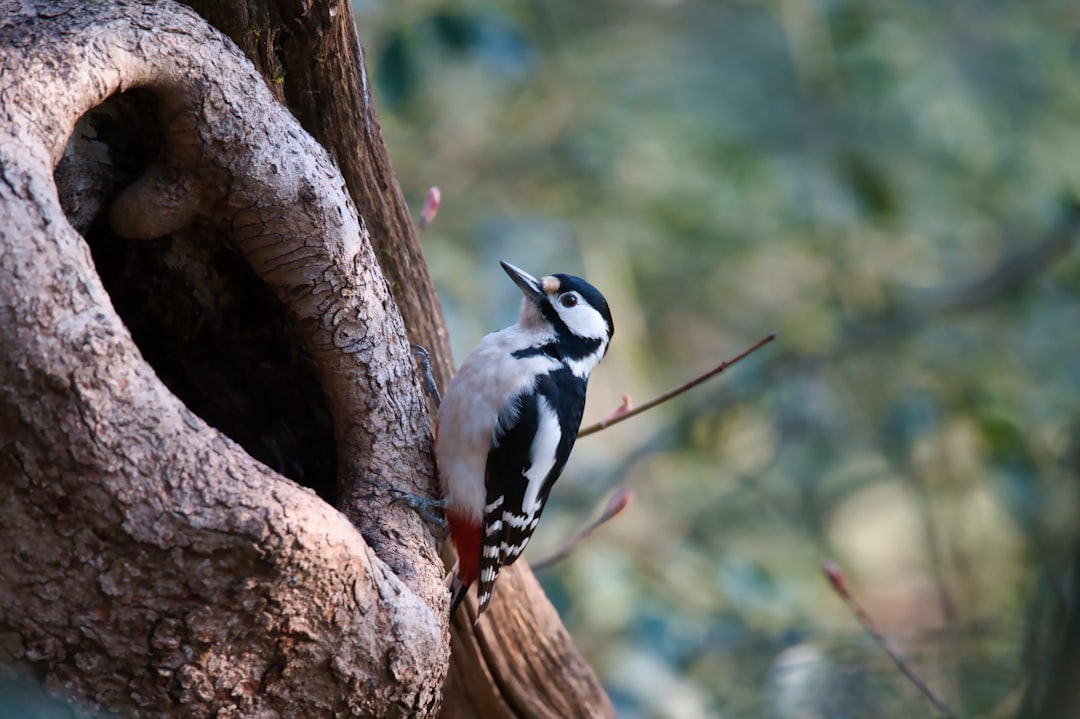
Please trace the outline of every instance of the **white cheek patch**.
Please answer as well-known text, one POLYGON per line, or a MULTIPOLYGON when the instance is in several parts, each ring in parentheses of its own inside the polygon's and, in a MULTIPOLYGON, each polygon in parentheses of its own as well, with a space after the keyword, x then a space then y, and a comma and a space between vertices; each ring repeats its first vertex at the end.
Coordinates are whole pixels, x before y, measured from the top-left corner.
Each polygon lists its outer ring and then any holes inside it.
POLYGON ((563 307, 556 302, 555 306, 560 317, 573 334, 579 337, 587 339, 606 339, 608 335, 607 323, 598 311, 582 301, 570 308, 563 307))

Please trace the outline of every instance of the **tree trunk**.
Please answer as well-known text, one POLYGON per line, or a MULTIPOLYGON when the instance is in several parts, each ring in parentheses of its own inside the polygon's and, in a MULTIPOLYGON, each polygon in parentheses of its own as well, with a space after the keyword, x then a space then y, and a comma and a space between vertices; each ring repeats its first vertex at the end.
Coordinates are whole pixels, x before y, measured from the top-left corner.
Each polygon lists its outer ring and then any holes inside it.
MULTIPOLYGON (((169 716, 429 716, 438 710, 448 667, 447 600, 437 540, 412 511, 391 502, 393 489, 431 493, 433 467, 423 401, 415 381, 406 336, 432 349, 437 377, 445 384, 450 366, 444 323, 375 120, 349 7, 344 3, 216 2, 199 9, 237 41, 268 79, 265 83, 236 50, 191 13, 169 2, 0 1, 0 423, 0 652, 0 663, 21 667, 57 695, 124 713, 169 716), (331 156, 278 104, 282 99, 331 156), (353 524, 309 491, 289 479, 314 488, 353 524)), ((453 628, 453 662, 442 711, 449 716, 592 716, 612 714, 610 705, 523 562, 503 577, 496 602, 475 630, 462 612, 453 628)))
MULTIPOLYGON (((193 13, 170 3, 84 2, 9 5, 0 28, 4 125, 0 148, 0 350, 3 493, 0 497, 0 545, 10 555, 0 562, 0 629, 11 657, 55 690, 113 710, 153 715, 216 716, 355 714, 401 716, 430 714, 438 707, 448 655, 445 593, 436 542, 412 512, 385 503, 391 485, 429 492, 432 465, 422 397, 414 379, 404 327, 333 160, 276 101, 241 54, 193 13), (159 254, 173 279, 144 278, 142 309, 188 329, 202 352, 227 352, 246 338, 247 320, 268 322, 296 348, 289 372, 314 375, 334 442, 339 483, 358 488, 346 514, 378 517, 395 542, 366 542, 332 507, 258 462, 179 401, 147 364, 101 282, 94 261, 124 281, 139 282, 130 257, 159 254), (150 161, 111 204, 109 230, 87 227, 95 253, 65 219, 52 178, 77 119, 122 89, 136 91, 126 105, 153 109, 156 130, 143 137, 150 161), (254 274, 285 310, 232 318, 237 330, 200 343, 199 323, 218 325, 221 316, 204 314, 220 296, 227 305, 252 300, 222 280, 254 274), (229 248, 246 262, 228 265, 215 249, 229 248), (180 286, 195 297, 191 312, 179 307, 180 286)), ((157 370, 188 394, 199 384, 172 362, 157 370)), ((95 142, 118 170, 132 160, 107 142, 95 142)), ((230 397, 208 404, 230 427, 230 397)), ((95 117, 81 131, 109 137, 109 124, 95 117)), ((239 353, 243 372, 259 373, 258 358, 239 353)), ((144 329, 144 315, 134 311, 132 333, 144 329)), ((93 188, 75 204, 93 209, 93 188)))

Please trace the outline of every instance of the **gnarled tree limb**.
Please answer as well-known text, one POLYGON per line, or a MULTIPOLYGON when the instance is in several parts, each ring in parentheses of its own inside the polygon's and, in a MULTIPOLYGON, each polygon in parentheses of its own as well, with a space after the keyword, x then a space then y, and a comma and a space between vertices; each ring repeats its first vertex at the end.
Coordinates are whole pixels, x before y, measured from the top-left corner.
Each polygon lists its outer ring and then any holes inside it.
POLYGON ((452 371, 449 340, 440 306, 419 245, 414 224, 386 152, 349 0, 318 0, 310 3, 291 0, 186 0, 190 5, 213 25, 231 37, 262 74, 276 97, 294 113, 306 130, 333 155, 366 227, 412 340, 430 349, 435 376, 445 383, 452 371))
MULTIPOLYGON (((430 349, 434 374, 440 385, 446 387, 452 365, 445 326, 408 211, 385 152, 349 4, 346 0, 297 3, 293 0, 187 0, 201 14, 234 39, 308 131, 329 149, 338 162, 369 231, 377 256, 404 317, 411 340, 430 349)), ((494 603, 476 628, 474 596, 452 625, 453 648, 443 715, 453 717, 610 717, 614 710, 594 673, 581 656, 524 560, 503 571, 494 603)))
MULTIPOLYGON (((262 85, 227 44, 169 3, 27 1, 0 9, 0 162, 0 552, 11 546, 11 561, 0 561, 0 660, 28 668, 58 694, 141 715, 426 715, 434 711, 446 666, 445 601, 433 540, 410 510, 386 504, 390 486, 430 492, 430 446, 398 312, 412 339, 432 349, 436 374, 444 384, 451 366, 444 327, 408 214, 382 146, 348 6, 344 1, 230 0, 200 4, 244 48, 270 82, 262 85), (287 349, 290 371, 310 362, 320 383, 337 453, 314 472, 321 444, 298 450, 289 444, 324 433, 318 406, 301 419, 290 396, 285 416, 314 426, 264 432, 260 402, 239 392, 232 379, 276 372, 254 351, 227 354, 252 362, 220 377, 196 360, 168 361, 198 339, 215 355, 224 336, 242 345, 255 336, 280 340, 277 315, 249 300, 260 288, 236 283, 242 273, 222 258, 234 249, 287 308, 287 322, 305 350, 287 349), (60 214, 50 176, 79 115, 118 91, 104 107, 150 105, 161 144, 138 137, 153 161, 111 207, 112 233, 102 230, 100 209, 122 163, 86 163, 84 154, 58 168, 63 205, 80 231, 89 233, 98 271, 108 271, 118 236, 171 238, 124 244, 130 260, 102 288, 84 244, 60 214), (201 417, 208 417, 261 459, 296 479, 337 472, 337 504, 361 531, 363 540, 319 500, 253 460, 201 417), (187 288, 194 299, 179 323, 189 333, 164 348, 131 342, 156 327, 187 288), (330 149, 346 179, 272 101, 268 93, 286 101, 307 129, 330 149), (168 292, 149 269, 176 271, 168 292), (164 388, 143 358, 154 354, 154 368, 185 403, 164 388), (359 222, 345 191, 362 209, 359 222)), ((611 706, 523 562, 505 573, 499 597, 475 631, 462 614, 453 627, 455 652, 443 710, 449 716, 610 716, 611 706)), ((286 380, 270 394, 310 395, 286 380)))
POLYGON ((438 707, 447 658, 446 599, 434 540, 410 512, 384 506, 385 488, 391 484, 421 489, 431 477, 430 443, 402 322, 343 183, 329 156, 285 113, 237 50, 190 12, 169 2, 86 3, 72 0, 5 4, 0 17, 0 464, 0 633, 4 656, 42 679, 54 692, 124 713, 195 716, 429 715, 438 707), (101 283, 86 244, 64 217, 52 176, 78 118, 113 94, 140 87, 156 100, 162 144, 155 162, 116 200, 109 215, 118 235, 146 239, 199 226, 231 242, 283 305, 316 370, 333 421, 339 471, 358 491, 344 509, 359 524, 375 513, 386 530, 371 545, 337 512, 310 493, 263 466, 178 401, 144 360, 101 283))

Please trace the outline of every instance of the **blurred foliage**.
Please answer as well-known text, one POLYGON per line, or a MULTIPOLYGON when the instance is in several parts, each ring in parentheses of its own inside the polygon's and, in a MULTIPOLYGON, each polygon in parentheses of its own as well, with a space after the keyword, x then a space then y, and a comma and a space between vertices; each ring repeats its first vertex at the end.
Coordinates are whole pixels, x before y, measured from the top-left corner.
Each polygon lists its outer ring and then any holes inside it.
POLYGON ((629 391, 639 402, 710 367, 774 329, 779 340, 694 394, 580 443, 530 551, 534 558, 561 543, 616 486, 631 486, 637 497, 627 510, 541 579, 625 717, 930 717, 931 709, 870 642, 818 573, 824 554, 843 564, 855 594, 937 690, 965 717, 1036 716, 1045 707, 1070 606, 1080 458, 1080 262, 1075 255, 1080 164, 1080 11, 1066 2, 822 0, 461 1, 358 2, 356 7, 374 91, 399 180, 416 209, 429 185, 441 186, 444 207, 422 239, 447 314, 458 361, 483 333, 514 321, 519 293, 496 266, 502 257, 538 274, 565 271, 583 274, 606 293, 615 313, 616 341, 592 381, 586 422, 604 416, 629 391))

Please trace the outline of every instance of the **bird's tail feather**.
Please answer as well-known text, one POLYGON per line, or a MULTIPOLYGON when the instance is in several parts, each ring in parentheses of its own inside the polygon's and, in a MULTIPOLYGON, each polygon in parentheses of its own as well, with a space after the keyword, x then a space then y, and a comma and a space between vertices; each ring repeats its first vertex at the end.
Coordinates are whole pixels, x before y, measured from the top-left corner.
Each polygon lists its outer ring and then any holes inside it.
POLYGON ((455 574, 451 584, 452 599, 451 602, 450 615, 452 619, 457 609, 466 596, 469 586, 461 581, 459 576, 455 574))

